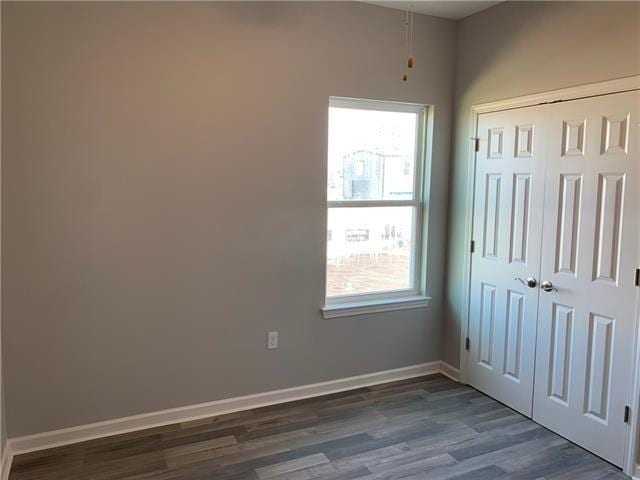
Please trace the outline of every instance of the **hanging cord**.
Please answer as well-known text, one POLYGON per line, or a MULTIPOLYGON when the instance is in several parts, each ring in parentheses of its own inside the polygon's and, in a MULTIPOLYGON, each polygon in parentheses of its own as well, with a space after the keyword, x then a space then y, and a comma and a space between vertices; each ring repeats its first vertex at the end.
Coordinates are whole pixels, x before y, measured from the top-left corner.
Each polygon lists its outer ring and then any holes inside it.
POLYGON ((409 44, 409 48, 407 64, 408 68, 413 68, 414 61, 413 56, 413 31, 414 17, 413 4, 410 7, 410 23, 409 44))
MULTIPOLYGON (((405 58, 407 58, 407 65, 408 69, 412 69, 414 64, 413 55, 413 11, 413 5, 411 5, 409 9, 406 10, 405 15, 405 48, 404 50, 405 58)), ((408 79, 408 70, 406 70, 403 76, 403 80, 405 83, 408 79)))
MULTIPOLYGON (((409 54, 409 10, 407 9, 405 13, 405 36, 404 53, 404 57, 407 58, 409 54)), ((402 77, 404 82, 406 82, 408 78, 408 74, 405 70, 405 72, 402 77)))

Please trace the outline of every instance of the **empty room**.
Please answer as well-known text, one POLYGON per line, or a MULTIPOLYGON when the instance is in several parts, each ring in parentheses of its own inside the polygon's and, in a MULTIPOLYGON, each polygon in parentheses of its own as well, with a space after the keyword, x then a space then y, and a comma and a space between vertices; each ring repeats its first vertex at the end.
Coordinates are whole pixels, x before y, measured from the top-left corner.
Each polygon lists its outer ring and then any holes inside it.
POLYGON ((640 480, 640 1, 1 1, 0 364, 0 480, 640 480))

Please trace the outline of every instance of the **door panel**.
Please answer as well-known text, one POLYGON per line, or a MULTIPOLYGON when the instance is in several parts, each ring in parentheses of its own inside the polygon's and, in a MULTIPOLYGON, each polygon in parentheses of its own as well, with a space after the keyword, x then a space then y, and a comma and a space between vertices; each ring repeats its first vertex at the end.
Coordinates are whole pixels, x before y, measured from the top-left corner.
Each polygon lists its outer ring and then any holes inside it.
POLYGON ((560 272, 575 275, 576 271, 578 236, 578 229, 580 221, 582 190, 582 174, 560 174, 559 196, 558 207, 558 225, 555 248, 556 254, 556 262, 555 273, 560 272))
POLYGON ((531 415, 532 402, 538 289, 525 286, 514 278, 537 277, 540 261, 540 243, 539 234, 541 230, 544 194, 545 106, 480 115, 478 127, 480 149, 477 155, 474 220, 474 236, 476 247, 472 263, 469 375, 471 385, 527 415, 531 415))
MULTIPOLYGON (((554 400, 566 405, 568 398, 569 374, 572 355, 572 343, 574 324, 574 315, 575 309, 569 306, 554 304, 553 307, 551 331, 547 395, 554 400)), ((544 375, 544 371, 539 373, 544 375)))
POLYGON ((630 131, 632 125, 638 125, 639 92, 629 92, 548 105, 549 113, 546 184, 542 241, 541 280, 549 280, 557 290, 540 293, 533 414, 535 420, 617 465, 622 465, 626 427, 622 417, 630 383, 637 294, 634 279, 638 250, 639 160, 637 127, 630 131))

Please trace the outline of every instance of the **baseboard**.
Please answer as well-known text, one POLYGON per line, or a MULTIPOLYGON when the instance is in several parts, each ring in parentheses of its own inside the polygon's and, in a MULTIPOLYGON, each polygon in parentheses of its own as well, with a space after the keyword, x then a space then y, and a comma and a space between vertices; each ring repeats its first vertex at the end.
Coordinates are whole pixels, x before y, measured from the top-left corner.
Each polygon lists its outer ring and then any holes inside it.
POLYGON ((7 442, 4 449, 1 460, 0 475, 0 480, 8 480, 13 458, 13 452, 10 444, 7 442))
POLYGON ((227 399, 133 416, 9 439, 7 446, 16 455, 119 434, 176 423, 185 422, 250 409, 323 395, 441 372, 442 362, 437 361, 313 384, 227 399))
POLYGON ((442 374, 455 381, 458 382, 460 381, 460 374, 459 369, 454 367, 447 363, 441 360, 440 365, 440 371, 442 374))

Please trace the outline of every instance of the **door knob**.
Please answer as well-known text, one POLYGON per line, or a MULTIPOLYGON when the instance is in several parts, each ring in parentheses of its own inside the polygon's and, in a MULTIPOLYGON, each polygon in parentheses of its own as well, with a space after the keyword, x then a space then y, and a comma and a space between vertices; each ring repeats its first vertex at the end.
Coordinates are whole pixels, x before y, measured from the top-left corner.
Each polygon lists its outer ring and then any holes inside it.
POLYGON ((540 284, 540 288, 545 292, 558 291, 553 285, 550 281, 545 280, 540 284))
POLYGON ((529 277, 525 280, 519 277, 516 277, 515 280, 517 280, 523 284, 524 285, 529 287, 530 288, 535 288, 537 285, 537 281, 534 277, 529 277))

